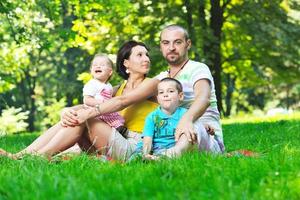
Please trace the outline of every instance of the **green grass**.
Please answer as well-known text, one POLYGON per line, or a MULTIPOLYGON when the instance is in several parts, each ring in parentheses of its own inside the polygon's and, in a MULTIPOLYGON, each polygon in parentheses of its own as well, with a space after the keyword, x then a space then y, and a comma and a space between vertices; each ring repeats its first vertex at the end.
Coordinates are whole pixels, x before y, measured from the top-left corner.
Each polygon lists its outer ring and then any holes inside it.
MULTIPOLYGON (((264 122, 227 124, 223 126, 225 143, 228 151, 240 149, 248 149, 262 153, 258 158, 242 157, 233 157, 219 156, 202 153, 202 154, 193 153, 174 160, 164 160, 154 163, 133 162, 129 164, 113 163, 104 163, 92 157, 81 155, 71 160, 58 163, 50 163, 46 160, 40 158, 27 156, 22 160, 14 161, 0 156, 0 199, 300 199, 300 123, 298 119, 268 122, 264 122)), ((0 138, 0 147, 13 151, 17 151, 31 142, 37 135, 24 134, 0 138)))

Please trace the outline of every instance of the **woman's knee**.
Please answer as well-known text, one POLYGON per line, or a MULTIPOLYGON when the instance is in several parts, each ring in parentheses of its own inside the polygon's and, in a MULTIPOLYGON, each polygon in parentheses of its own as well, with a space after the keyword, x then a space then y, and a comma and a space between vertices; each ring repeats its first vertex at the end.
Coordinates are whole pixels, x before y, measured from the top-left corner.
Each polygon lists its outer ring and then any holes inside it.
POLYGON ((90 136, 95 137, 95 136, 108 137, 111 135, 112 129, 110 126, 101 120, 97 119, 90 119, 87 121, 87 125, 90 136))

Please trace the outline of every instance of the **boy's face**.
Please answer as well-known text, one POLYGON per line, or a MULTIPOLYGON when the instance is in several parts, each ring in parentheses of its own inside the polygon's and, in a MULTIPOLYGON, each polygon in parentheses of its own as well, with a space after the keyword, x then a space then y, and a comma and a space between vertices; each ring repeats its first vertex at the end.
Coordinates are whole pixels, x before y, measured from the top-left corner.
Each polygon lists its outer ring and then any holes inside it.
POLYGON ((104 57, 97 57, 93 59, 91 66, 91 73, 93 77, 94 78, 102 82, 106 82, 112 74, 113 73, 112 68, 108 60, 104 57))
POLYGON ((179 105, 181 100, 183 100, 183 92, 179 93, 177 88, 176 87, 176 83, 172 81, 166 81, 158 84, 158 93, 157 98, 158 102, 163 110, 167 111, 170 114, 174 112, 175 110, 179 105))

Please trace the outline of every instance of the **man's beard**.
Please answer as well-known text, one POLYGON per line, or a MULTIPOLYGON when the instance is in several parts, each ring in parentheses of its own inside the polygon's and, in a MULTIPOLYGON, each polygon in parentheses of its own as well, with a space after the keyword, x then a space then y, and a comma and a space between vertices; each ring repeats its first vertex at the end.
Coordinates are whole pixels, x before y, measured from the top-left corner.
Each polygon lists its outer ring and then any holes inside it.
POLYGON ((175 58, 174 57, 172 58, 171 56, 171 58, 167 56, 166 59, 169 64, 176 65, 180 64, 184 61, 184 57, 182 55, 182 57, 177 54, 175 58))

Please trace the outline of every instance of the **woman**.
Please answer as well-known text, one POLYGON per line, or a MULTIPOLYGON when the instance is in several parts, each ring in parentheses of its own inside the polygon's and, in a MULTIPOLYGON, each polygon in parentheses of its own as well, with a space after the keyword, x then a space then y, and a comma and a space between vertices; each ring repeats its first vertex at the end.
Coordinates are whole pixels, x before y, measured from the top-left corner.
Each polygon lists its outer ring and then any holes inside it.
POLYGON ((117 71, 125 80, 117 90, 115 98, 100 105, 99 110, 93 110, 87 115, 94 116, 97 112, 104 113, 108 111, 113 111, 123 109, 120 113, 125 118, 125 125, 129 130, 127 137, 126 139, 117 131, 104 122, 91 118, 88 121, 90 133, 90 138, 96 148, 114 159, 125 161, 129 158, 136 148, 137 143, 141 140, 141 133, 142 133, 146 116, 155 109, 158 105, 155 98, 153 98, 156 92, 156 87, 159 81, 156 79, 150 79, 146 78, 146 74, 149 72, 150 60, 149 60, 147 47, 142 43, 131 41, 129 41, 120 48, 117 58, 117 71))
POLYGON ((114 158, 123 160, 127 158, 130 153, 134 150, 136 143, 140 140, 140 136, 146 115, 158 106, 154 101, 153 97, 156 91, 156 87, 159 81, 156 79, 148 79, 146 76, 150 69, 150 61, 147 47, 142 43, 134 41, 128 41, 119 50, 117 58, 117 71, 125 80, 118 90, 115 97, 102 104, 100 108, 99 104, 94 108, 81 109, 83 106, 76 106, 70 109, 64 109, 62 113, 62 118, 61 122, 56 124, 40 136, 30 145, 16 154, 11 154, 3 150, 0 151, 0 154, 8 156, 12 158, 18 158, 24 154, 38 154, 51 156, 67 149, 77 143, 83 150, 91 152, 96 150, 107 153, 114 158), (124 138, 113 128, 101 121, 94 119, 96 115, 123 110, 121 113, 125 120, 125 125, 129 129, 128 138, 124 138), (89 119, 88 123, 91 133, 89 135, 86 126, 85 119, 89 119), (115 144, 110 146, 111 148, 107 149, 108 142, 115 144), (95 130, 101 130, 101 134, 97 135, 95 130))

